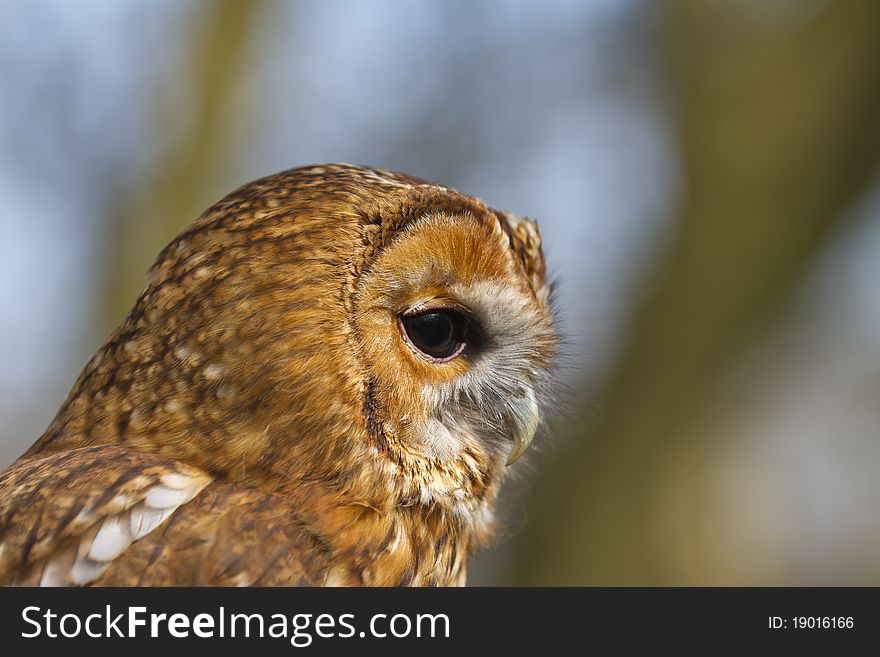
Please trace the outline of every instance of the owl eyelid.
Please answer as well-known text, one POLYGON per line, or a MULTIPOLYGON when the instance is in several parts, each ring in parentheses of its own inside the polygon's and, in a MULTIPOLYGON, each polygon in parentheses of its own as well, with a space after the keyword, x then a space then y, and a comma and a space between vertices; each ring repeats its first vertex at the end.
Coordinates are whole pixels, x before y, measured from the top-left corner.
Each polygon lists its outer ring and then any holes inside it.
POLYGON ((456 312, 464 316, 469 321, 473 319, 473 314, 469 308, 458 302, 451 300, 430 299, 412 305, 399 313, 400 315, 407 316, 419 315, 431 312, 438 312, 449 311, 456 312))

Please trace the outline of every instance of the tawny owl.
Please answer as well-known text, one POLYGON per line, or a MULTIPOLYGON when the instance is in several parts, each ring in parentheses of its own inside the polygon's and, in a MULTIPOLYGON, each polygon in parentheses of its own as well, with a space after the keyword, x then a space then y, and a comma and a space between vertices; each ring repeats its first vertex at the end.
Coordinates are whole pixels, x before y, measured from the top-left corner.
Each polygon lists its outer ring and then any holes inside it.
POLYGON ((49 429, 0 479, 0 583, 32 585, 459 585, 465 582, 467 557, 492 536, 494 504, 505 469, 527 448, 541 419, 557 343, 537 225, 448 188, 392 172, 339 164, 290 170, 243 186, 209 209, 162 250, 130 314, 86 366, 49 429))

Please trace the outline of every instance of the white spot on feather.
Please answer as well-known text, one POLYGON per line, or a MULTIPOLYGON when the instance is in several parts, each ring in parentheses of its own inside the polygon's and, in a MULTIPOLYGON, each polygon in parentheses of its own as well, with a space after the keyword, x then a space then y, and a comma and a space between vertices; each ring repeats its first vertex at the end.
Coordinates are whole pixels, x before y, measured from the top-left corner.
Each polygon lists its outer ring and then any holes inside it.
POLYGON ((95 517, 95 513, 91 509, 83 508, 79 512, 72 522, 71 524, 75 525, 91 523, 95 517))
POLYGON ((399 548, 401 541, 403 537, 403 533, 399 524, 395 523, 394 528, 394 535, 393 539, 387 548, 389 552, 393 553, 399 548))
POLYGON ((191 351, 185 346, 181 345, 174 350, 174 354, 178 359, 182 361, 186 361, 193 355, 191 351))
POLYGON ((136 540, 148 534, 156 528, 176 510, 176 507, 164 509, 153 509, 142 504, 133 508, 130 513, 129 522, 132 540, 136 540))
POLYGON ((378 171, 366 169, 360 172, 363 177, 371 179, 383 185, 400 188, 408 189, 412 189, 413 185, 388 178, 382 175, 378 171))
POLYGON ((201 488, 192 489, 194 488, 180 490, 161 485, 157 485, 150 489, 145 498, 146 505, 154 509, 172 509, 183 504, 191 499, 201 488))
POLYGON ((341 587, 349 585, 349 574, 346 569, 336 566, 338 567, 332 567, 327 573, 325 581, 325 587, 341 587))
POLYGON ((214 363, 212 363, 205 366, 203 370, 203 376, 208 380, 212 381, 221 378, 224 373, 225 368, 221 365, 214 363))
POLYGON ((68 582, 68 578, 71 572, 75 557, 75 550, 69 549, 54 556, 48 560, 44 568, 39 585, 41 587, 58 587, 65 586, 68 582))
POLYGON ((193 477, 175 472, 161 474, 160 480, 163 485, 177 490, 181 490, 191 488, 193 485, 193 477))
POLYGON ((108 563, 97 562, 88 558, 81 558, 78 556, 70 572, 70 582, 76 585, 84 585, 89 583, 100 577, 109 565, 108 563))
POLYGON ((118 556, 131 544, 132 540, 129 529, 129 523, 121 517, 121 513, 106 518, 92 541, 89 551, 89 556, 93 559, 100 562, 110 562, 118 556))

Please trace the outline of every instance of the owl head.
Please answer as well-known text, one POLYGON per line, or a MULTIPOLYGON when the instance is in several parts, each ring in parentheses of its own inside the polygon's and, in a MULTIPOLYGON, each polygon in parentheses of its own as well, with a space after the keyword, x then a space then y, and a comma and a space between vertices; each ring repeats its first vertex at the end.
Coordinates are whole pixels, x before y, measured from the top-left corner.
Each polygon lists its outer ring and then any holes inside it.
POLYGON ((286 171, 243 186, 209 209, 163 249, 131 314, 87 366, 60 416, 41 441, 44 448, 63 424, 65 441, 76 443, 76 407, 89 404, 88 442, 116 442, 181 459, 240 482, 290 494, 318 484, 344 502, 374 508, 419 505, 485 521, 505 468, 524 452, 541 421, 557 342, 537 225, 445 187, 390 172, 343 165, 323 165, 286 171))
POLYGON ((423 195, 380 239, 359 280, 352 301, 352 324, 358 336, 363 362, 370 372, 366 389, 382 432, 415 456, 444 464, 475 460, 493 471, 516 461, 529 445, 541 420, 556 342, 537 224, 512 214, 497 211, 447 188, 419 189, 423 195), (437 203, 433 195, 442 194, 443 202, 437 203))

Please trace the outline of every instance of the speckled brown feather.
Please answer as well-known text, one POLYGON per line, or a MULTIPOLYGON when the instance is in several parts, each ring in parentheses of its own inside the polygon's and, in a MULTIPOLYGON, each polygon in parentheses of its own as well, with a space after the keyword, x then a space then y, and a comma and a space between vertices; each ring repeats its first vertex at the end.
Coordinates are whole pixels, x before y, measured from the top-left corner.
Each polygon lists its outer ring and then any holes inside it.
POLYGON ((92 504, 101 491, 135 470, 187 468, 205 478, 205 487, 158 528, 135 541, 93 580, 96 584, 463 584, 467 555, 492 535, 491 511, 504 467, 495 447, 473 440, 454 460, 432 457, 409 432, 424 413, 417 390, 421 381, 438 385, 464 374, 467 359, 446 368, 430 368, 414 359, 385 326, 391 317, 382 305, 403 287, 393 281, 397 259, 415 241, 404 239, 413 225, 432 271, 443 269, 431 259, 450 243, 447 267, 456 274, 473 270, 466 283, 488 278, 509 287, 530 306, 523 371, 534 377, 548 368, 555 345, 539 237, 535 225, 444 187, 398 174, 343 165, 325 165, 282 172, 244 186, 213 206, 162 250, 131 313, 86 366, 52 424, 0 483, 0 581, 33 582, 48 552, 69 548, 64 521, 76 506, 92 504), (432 230, 442 235, 431 248, 432 230))

